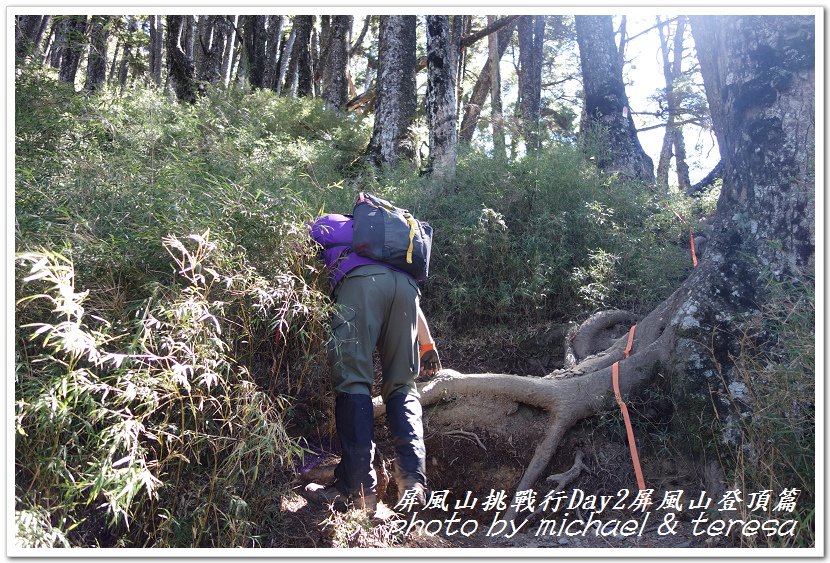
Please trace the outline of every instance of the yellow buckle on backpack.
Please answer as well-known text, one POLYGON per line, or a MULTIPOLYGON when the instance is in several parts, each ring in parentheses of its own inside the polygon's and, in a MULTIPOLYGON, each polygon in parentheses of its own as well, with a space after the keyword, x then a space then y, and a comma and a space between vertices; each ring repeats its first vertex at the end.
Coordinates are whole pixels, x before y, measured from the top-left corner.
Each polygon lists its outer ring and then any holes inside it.
POLYGON ((415 231, 417 227, 417 223, 415 219, 408 213, 404 215, 410 227, 409 243, 406 260, 408 264, 412 264, 412 254, 413 252, 415 231))

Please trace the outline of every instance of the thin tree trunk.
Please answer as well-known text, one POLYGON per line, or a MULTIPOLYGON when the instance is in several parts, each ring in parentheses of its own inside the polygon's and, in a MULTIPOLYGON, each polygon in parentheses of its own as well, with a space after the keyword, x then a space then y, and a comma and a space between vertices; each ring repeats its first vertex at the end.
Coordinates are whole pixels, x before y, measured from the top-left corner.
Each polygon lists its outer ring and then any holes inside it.
POLYGON ((456 68, 456 115, 460 117, 462 108, 463 86, 467 62, 467 49, 461 45, 461 38, 470 32, 470 28, 472 16, 455 16, 453 21, 455 25, 455 18, 459 18, 460 24, 457 29, 454 24, 453 39, 453 44, 456 45, 458 56, 456 68))
MULTIPOLYGON (((120 68, 118 74, 120 90, 121 95, 126 88, 129 68, 132 56, 132 50, 133 46, 130 41, 126 41, 124 46, 120 68)), ((128 16, 128 34, 131 36, 137 29, 137 20, 132 16, 128 16)))
MULTIPOLYGON (((471 143, 476 126, 485 101, 490 92, 491 78, 489 60, 479 74, 468 102, 465 107, 464 113, 460 128, 459 137, 462 142, 471 143)), ((515 18, 506 26, 499 29, 497 33, 498 39, 499 59, 504 56, 516 26, 515 18)))
POLYGON ((52 48, 55 42, 55 38, 56 26, 53 21, 51 28, 46 40, 46 45, 42 55, 41 64, 45 66, 45 65, 49 64, 52 48))
POLYGON ((163 38, 163 31, 162 16, 153 14, 150 18, 150 74, 153 82, 159 87, 161 86, 162 64, 163 38))
POLYGON ((678 185, 678 189, 683 193, 687 193, 691 185, 689 174, 689 167, 686 158, 686 150, 682 127, 676 126, 673 132, 673 139, 675 162, 677 171, 678 185))
POLYGON ((236 51, 236 32, 239 16, 233 16, 232 26, 230 20, 231 16, 224 16, 228 23, 226 30, 226 34, 225 51, 223 57, 222 75, 225 87, 229 87, 234 63, 234 55, 236 51))
POLYGON ((350 48, 349 53, 349 57, 354 56, 357 52, 361 50, 363 41, 367 32, 368 31, 372 16, 370 15, 365 17, 363 25, 360 33, 354 43, 350 48))
POLYGON ((333 16, 330 29, 327 34, 327 45, 324 51, 326 55, 326 60, 322 62, 324 74, 323 79, 323 98, 326 105, 341 114, 348 99, 348 82, 347 77, 349 44, 348 43, 348 33, 353 24, 353 16, 333 16))
MULTIPOLYGON (((498 159, 506 159, 506 150, 503 119, 503 112, 501 96, 500 59, 498 45, 498 36, 496 32, 488 36, 488 62, 490 74, 490 83, 491 115, 494 152, 494 156, 498 159)), ((496 17, 487 15, 488 25, 492 25, 496 17)))
POLYGON ((669 186, 669 171, 672 151, 675 115, 675 106, 673 92, 674 75, 670 59, 670 51, 661 16, 656 16, 663 70, 665 83, 666 101, 667 106, 666 111, 667 119, 656 175, 656 182, 660 193, 664 196, 668 194, 669 186))
POLYGON ((426 99, 430 151, 428 169, 437 180, 449 180, 455 176, 457 161, 457 142, 455 88, 455 70, 452 61, 453 56, 449 30, 449 16, 430 15, 426 17, 427 37, 427 61, 428 81, 426 99))
POLYGON ((625 55, 627 44, 627 16, 623 15, 621 18, 619 30, 620 40, 618 47, 619 63, 620 68, 623 68, 625 64, 625 55))
POLYGON ((117 75, 117 70, 119 67, 118 63, 119 59, 119 55, 123 47, 122 43, 119 38, 116 43, 108 76, 107 80, 107 84, 110 85, 114 82, 117 75))
MULTIPOLYGON (((681 193, 687 192, 690 188, 689 169, 686 159, 686 151, 682 124, 678 124, 675 119, 673 134, 673 139, 675 162, 677 171, 678 187, 681 193)), ((686 21, 685 16, 679 16, 676 27, 674 42, 674 56, 672 67, 673 81, 678 79, 682 74, 683 49, 686 21)), ((675 116, 679 115, 679 101, 674 87, 672 90, 675 107, 675 116)))
POLYGON ((87 15, 81 16, 70 16, 67 37, 66 51, 62 58, 59 76, 59 81, 69 84, 74 84, 76 76, 84 49, 86 41, 87 21, 87 15))
POLYGON ((268 20, 265 73, 264 86, 273 90, 276 89, 280 43, 282 37, 283 21, 283 17, 271 15, 268 20))
POLYGON ((522 126, 526 146, 528 151, 538 150, 541 141, 540 128, 541 98, 541 60, 543 53, 544 30, 545 24, 544 16, 522 16, 519 22, 520 71, 519 76, 519 90, 522 126))
POLYGON ((280 58, 278 74, 276 84, 276 91, 279 96, 282 93, 284 84, 288 84, 286 78, 290 60, 296 38, 296 26, 292 26, 292 29, 287 39, 284 43, 282 53, 280 58))
POLYGON ((106 78, 107 56, 107 43, 109 35, 109 30, 108 25, 110 16, 102 16, 96 15, 92 17, 90 39, 90 48, 87 66, 86 82, 84 88, 86 92, 91 93, 97 91, 104 83, 106 78))
POLYGON ((300 96, 304 97, 312 95, 313 91, 312 63, 311 58, 311 33, 313 25, 313 16, 305 16, 297 15, 294 20, 294 26, 296 30, 296 34, 287 73, 285 86, 287 94, 293 97, 300 96))
POLYGON ((40 48, 42 41, 50 22, 52 21, 52 16, 47 15, 42 18, 40 27, 34 39, 34 50, 36 54, 40 48))
POLYGON ((55 21, 55 25, 54 38, 49 63, 52 68, 59 69, 61 65, 68 41, 69 32, 71 21, 70 17, 67 16, 55 21))
POLYGON ((320 55, 321 41, 316 27, 312 25, 311 41, 310 54, 311 66, 310 66, 312 86, 311 96, 316 97, 321 96, 322 89, 320 68, 320 55))

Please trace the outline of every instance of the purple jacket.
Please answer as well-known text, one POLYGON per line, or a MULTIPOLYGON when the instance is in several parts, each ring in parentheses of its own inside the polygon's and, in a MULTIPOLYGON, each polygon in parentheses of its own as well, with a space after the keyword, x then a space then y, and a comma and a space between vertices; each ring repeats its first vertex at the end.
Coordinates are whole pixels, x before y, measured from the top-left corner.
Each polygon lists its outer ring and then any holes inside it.
POLYGON ((331 286, 333 290, 348 272, 359 266, 377 264, 391 269, 398 270, 386 263, 360 256, 351 251, 353 221, 351 217, 339 214, 330 214, 319 217, 309 225, 311 237, 323 247, 322 258, 328 271, 331 286))

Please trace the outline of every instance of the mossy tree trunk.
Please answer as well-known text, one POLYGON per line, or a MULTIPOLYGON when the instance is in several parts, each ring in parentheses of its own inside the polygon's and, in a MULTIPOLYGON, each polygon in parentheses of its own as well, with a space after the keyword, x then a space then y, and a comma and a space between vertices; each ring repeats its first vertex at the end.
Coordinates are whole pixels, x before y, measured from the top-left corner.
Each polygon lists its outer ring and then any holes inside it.
POLYGON ((409 136, 409 128, 415 115, 416 105, 415 73, 416 69, 416 16, 401 16, 390 15, 381 16, 378 53, 377 96, 373 134, 367 150, 367 157, 378 167, 394 166, 401 160, 414 160, 415 148, 409 136))
POLYGON ((222 77, 222 59, 225 48, 226 32, 223 27, 228 25, 223 16, 217 15, 200 16, 194 43, 194 63, 197 80, 214 84, 218 84, 222 77))
POLYGON ((456 171, 457 155, 457 144, 454 57, 451 47, 448 16, 431 15, 426 17, 427 39, 427 67, 428 77, 426 99, 427 119, 429 130, 429 158, 428 169, 434 178, 441 180, 453 179, 456 171))

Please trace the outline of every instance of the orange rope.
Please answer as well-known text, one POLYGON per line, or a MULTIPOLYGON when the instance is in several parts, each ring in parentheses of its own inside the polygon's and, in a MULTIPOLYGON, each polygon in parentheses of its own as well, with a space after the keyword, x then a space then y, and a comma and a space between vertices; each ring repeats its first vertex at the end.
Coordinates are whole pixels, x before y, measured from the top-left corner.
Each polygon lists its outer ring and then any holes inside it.
POLYGON ((693 263, 693 267, 697 267, 698 261, 696 255, 695 247, 694 242, 693 231, 691 227, 685 219, 676 211, 672 210, 673 213, 681 223, 689 227, 690 238, 690 242, 691 254, 693 263))
MULTIPOLYGON (((622 398, 619 386, 619 362, 615 362, 612 366, 612 383, 616 399, 622 413, 626 429, 633 466, 639 489, 642 491, 646 489, 638 453, 633 429, 627 407, 622 398)), ((629 332, 627 344, 623 354, 624 358, 628 358, 632 348, 636 325, 633 325, 629 332)))

